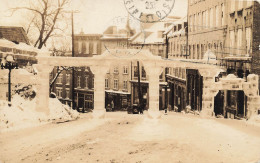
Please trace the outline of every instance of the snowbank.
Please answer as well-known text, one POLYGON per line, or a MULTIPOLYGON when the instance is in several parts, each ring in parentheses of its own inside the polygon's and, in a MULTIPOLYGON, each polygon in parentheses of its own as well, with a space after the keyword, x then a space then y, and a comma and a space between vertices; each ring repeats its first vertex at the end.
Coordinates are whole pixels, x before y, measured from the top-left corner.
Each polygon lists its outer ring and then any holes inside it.
POLYGON ((247 122, 248 123, 255 126, 259 126, 260 128, 260 115, 256 115, 251 117, 250 118, 247 122))
POLYGON ((39 112, 36 111, 36 98, 30 99, 32 98, 25 98, 25 96, 21 97, 20 95, 16 94, 15 94, 12 99, 13 102, 11 107, 9 107, 7 102, 5 101, 0 101, 0 132, 6 132, 4 131, 14 130, 31 127, 40 125, 56 121, 66 121, 75 119, 79 118, 79 113, 76 111, 67 106, 62 104, 58 99, 54 98, 50 98, 49 103, 50 113, 48 116, 43 113, 39 112))

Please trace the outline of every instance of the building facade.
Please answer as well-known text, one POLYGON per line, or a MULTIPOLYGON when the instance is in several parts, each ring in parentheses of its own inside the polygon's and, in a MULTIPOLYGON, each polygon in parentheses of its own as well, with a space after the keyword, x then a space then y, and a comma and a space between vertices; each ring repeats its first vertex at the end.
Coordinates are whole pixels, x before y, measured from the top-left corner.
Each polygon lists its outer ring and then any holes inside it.
MULTIPOLYGON (((188 22, 187 26, 188 30, 178 30, 185 28, 185 24, 179 23, 172 28, 172 32, 167 33, 168 43, 168 59, 187 59, 192 62, 204 62, 213 58, 216 64, 224 70, 215 78, 216 82, 223 80, 229 80, 226 78, 237 78, 247 82, 248 75, 254 73, 258 75, 259 66, 258 62, 259 50, 259 28, 255 27, 259 24, 259 2, 255 1, 217 0, 189 0, 188 7, 188 22), (183 53, 188 55, 183 57, 183 53)), ((186 68, 181 76, 185 76, 185 78, 180 78, 179 72, 183 70, 177 70, 177 74, 172 72, 172 68, 168 69, 167 79, 170 84, 171 90, 171 97, 170 103, 174 109, 180 111, 189 105, 192 110, 202 111, 202 102, 205 90, 204 85, 207 79, 203 78, 198 70, 186 68), (183 102, 185 104, 180 107, 183 102)), ((247 117, 247 103, 249 99, 243 90, 236 90, 231 88, 226 90, 219 90, 214 99, 214 109, 215 115, 221 114, 229 118, 231 114, 234 117, 247 117)))

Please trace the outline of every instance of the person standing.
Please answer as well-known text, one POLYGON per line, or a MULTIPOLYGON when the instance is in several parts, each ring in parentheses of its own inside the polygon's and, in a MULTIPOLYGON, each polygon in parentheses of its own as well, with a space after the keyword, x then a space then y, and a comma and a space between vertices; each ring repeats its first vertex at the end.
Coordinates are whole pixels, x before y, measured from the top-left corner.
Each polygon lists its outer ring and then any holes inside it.
POLYGON ((114 111, 114 103, 112 99, 111 104, 112 111, 114 111))

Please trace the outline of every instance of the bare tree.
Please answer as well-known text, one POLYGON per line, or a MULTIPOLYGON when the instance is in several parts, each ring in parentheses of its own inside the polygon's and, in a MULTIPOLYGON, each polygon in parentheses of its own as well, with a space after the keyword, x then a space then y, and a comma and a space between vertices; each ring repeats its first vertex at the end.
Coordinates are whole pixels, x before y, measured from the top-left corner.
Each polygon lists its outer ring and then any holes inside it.
POLYGON ((52 88, 53 90, 53 86, 59 76, 63 71, 67 71, 71 70, 71 67, 67 67, 61 66, 59 67, 58 65, 57 70, 57 71, 55 75, 51 81, 50 82, 50 93, 53 92, 52 88))
POLYGON ((62 31, 67 28, 62 21, 64 21, 65 17, 64 12, 65 14, 65 7, 69 4, 70 0, 34 0, 29 2, 28 6, 11 8, 12 14, 16 11, 19 10, 26 10, 34 15, 26 28, 26 32, 29 33, 29 30, 30 32, 32 26, 36 28, 38 33, 37 38, 35 41, 34 46, 40 49, 45 45, 50 37, 55 36, 57 31, 62 31))

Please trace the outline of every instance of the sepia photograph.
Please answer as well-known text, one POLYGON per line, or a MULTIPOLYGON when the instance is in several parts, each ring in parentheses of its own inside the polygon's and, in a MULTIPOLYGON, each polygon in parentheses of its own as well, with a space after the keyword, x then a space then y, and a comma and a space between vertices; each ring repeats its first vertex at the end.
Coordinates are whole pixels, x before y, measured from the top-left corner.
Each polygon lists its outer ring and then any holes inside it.
POLYGON ((0 163, 142 163, 260 163, 260 9, 260 0, 0 0, 0 163))

